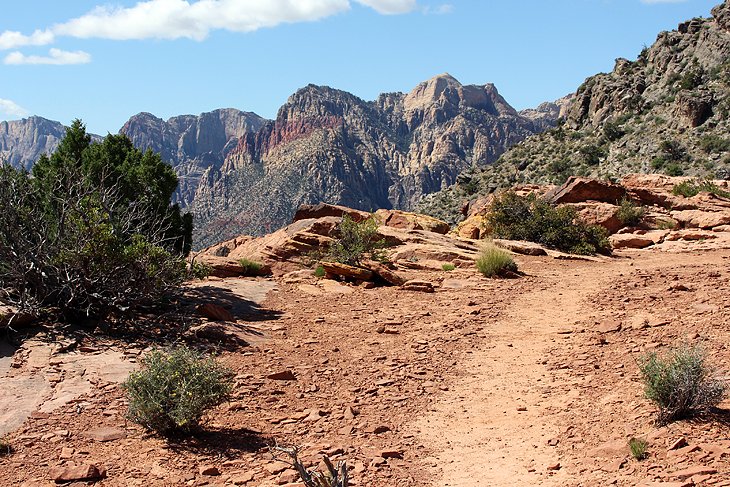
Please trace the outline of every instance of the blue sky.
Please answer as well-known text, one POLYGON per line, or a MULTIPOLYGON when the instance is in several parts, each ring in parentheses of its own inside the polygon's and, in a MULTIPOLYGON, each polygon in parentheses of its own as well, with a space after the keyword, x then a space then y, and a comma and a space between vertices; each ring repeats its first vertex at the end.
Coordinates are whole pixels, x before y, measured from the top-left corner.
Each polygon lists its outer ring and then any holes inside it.
POLYGON ((380 92, 409 91, 421 81, 447 71, 465 84, 494 83, 507 101, 520 110, 573 92, 588 75, 611 70, 616 57, 635 59, 642 47, 653 43, 659 31, 673 29, 680 21, 707 15, 720 0, 160 0, 105 2, 101 0, 23 0, 3 3, 3 14, 0 18, 0 121, 33 114, 67 123, 74 118, 83 118, 91 132, 114 134, 131 115, 146 110, 164 118, 185 113, 195 114, 229 106, 272 118, 291 93, 309 83, 330 85, 372 101, 380 92))

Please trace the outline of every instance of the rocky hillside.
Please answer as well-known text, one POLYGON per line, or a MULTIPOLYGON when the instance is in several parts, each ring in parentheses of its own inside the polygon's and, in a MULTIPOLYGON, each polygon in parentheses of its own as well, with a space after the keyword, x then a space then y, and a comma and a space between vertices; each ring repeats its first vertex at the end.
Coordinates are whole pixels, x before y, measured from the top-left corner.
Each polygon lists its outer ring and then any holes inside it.
POLYGON ((276 120, 268 122, 257 132, 245 135, 220 168, 211 167, 206 170, 193 205, 198 224, 197 245, 211 244, 242 233, 261 234, 286 225, 299 205, 324 201, 364 210, 383 208, 412 209, 423 195, 443 189, 455 182, 458 174, 471 167, 482 167, 495 161, 507 148, 554 123, 559 106, 546 105, 526 116, 515 111, 499 94, 493 85, 464 86, 447 73, 420 84, 408 94, 388 93, 369 103, 349 93, 327 87, 310 85, 296 92, 279 111, 276 120))
POLYGON ((65 126, 60 123, 36 116, 16 121, 0 121, 0 162, 5 162, 15 167, 22 167, 28 169, 42 154, 52 152, 57 146, 59 141, 65 134, 65 126))
POLYGON ((219 109, 198 116, 184 115, 173 117, 166 121, 148 113, 140 113, 130 118, 119 131, 130 138, 135 146, 144 150, 149 149, 161 154, 162 158, 174 167, 179 177, 177 199, 184 206, 190 204, 197 188, 199 180, 204 171, 209 168, 216 170, 220 168, 229 152, 236 147, 238 138, 249 132, 256 132, 266 120, 253 113, 232 109, 219 109))
POLYGON ((455 221, 464 201, 516 183, 561 183, 571 175, 613 178, 636 172, 730 179, 730 5, 726 2, 712 9, 712 18, 697 18, 681 23, 675 31, 660 33, 652 46, 643 50, 635 61, 618 58, 613 72, 594 76, 586 80, 562 111, 562 125, 530 138, 504 154, 497 163, 485 169, 466 172, 460 178, 457 185, 424 201, 421 210, 455 221))

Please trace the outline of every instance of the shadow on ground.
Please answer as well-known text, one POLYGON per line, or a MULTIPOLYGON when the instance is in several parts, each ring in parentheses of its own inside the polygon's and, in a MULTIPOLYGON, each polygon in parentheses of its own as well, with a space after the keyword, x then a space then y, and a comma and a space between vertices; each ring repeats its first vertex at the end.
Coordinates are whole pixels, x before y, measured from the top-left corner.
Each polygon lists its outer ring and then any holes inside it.
POLYGON ((206 429, 202 428, 189 437, 172 437, 168 439, 169 448, 174 451, 186 451, 191 453, 208 455, 216 454, 234 458, 242 452, 256 452, 271 445, 272 441, 259 432, 245 428, 229 429, 206 429))
POLYGON ((227 309, 239 320, 252 322, 269 321, 279 319, 282 315, 281 311, 267 309, 262 307, 256 302, 238 294, 229 289, 215 286, 206 285, 189 289, 186 293, 186 299, 200 303, 212 303, 227 309))

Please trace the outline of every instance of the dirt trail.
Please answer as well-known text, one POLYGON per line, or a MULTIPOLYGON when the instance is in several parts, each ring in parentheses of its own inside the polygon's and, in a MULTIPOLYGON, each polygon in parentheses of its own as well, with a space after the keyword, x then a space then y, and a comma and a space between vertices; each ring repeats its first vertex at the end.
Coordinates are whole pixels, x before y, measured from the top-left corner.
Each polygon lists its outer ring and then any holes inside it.
POLYGON ((567 477, 566 471, 558 468, 560 461, 556 445, 549 445, 549 440, 560 437, 557 426, 544 408, 548 401, 553 405, 564 398, 565 384, 558 384, 543 364, 550 349, 563 336, 559 332, 568 329, 586 314, 585 299, 600 290, 611 277, 616 275, 625 264, 617 262, 597 264, 589 263, 532 271, 538 277, 547 277, 538 281, 537 288, 516 298, 492 328, 485 347, 474 351, 472 359, 462 367, 469 375, 456 383, 417 425, 424 442, 439 453, 430 462, 435 469, 440 468, 444 476, 433 485, 448 486, 497 485, 562 485, 567 477))

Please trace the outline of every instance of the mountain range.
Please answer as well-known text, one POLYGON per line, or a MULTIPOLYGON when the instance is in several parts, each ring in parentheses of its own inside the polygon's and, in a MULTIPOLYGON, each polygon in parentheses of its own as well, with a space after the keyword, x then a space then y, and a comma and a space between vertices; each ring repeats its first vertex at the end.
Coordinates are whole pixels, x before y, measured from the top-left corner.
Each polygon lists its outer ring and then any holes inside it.
MULTIPOLYGON (((494 85, 463 85, 446 73, 421 83, 409 93, 386 93, 369 102, 346 92, 323 86, 310 85, 295 92, 279 110, 275 120, 267 120, 253 113, 224 108, 197 116, 181 115, 166 121, 146 112, 135 115, 120 129, 139 149, 156 151, 173 166, 181 181, 175 198, 183 206, 192 210, 196 218, 196 245, 201 246, 242 234, 260 235, 287 224, 299 205, 324 201, 365 210, 384 208, 412 209, 424 195, 450 187, 462 171, 491 164, 511 146, 556 124, 565 100, 541 105, 535 109, 518 112, 501 97, 494 85)), ((0 124, 0 156, 14 166, 29 168, 41 153, 52 151, 65 132, 62 124, 37 117, 0 124)))
POLYGON ((564 107, 559 126, 532 137, 506 151, 494 165, 465 171, 452 187, 424 198, 420 204, 420 210, 453 222, 461 217, 460 211, 466 201, 474 201, 499 189, 522 183, 560 184, 572 175, 614 179, 629 173, 662 173, 674 176, 684 175, 705 178, 730 179, 730 5, 727 1, 713 9, 711 18, 696 18, 681 23, 675 30, 660 33, 652 46, 643 49, 636 60, 617 59, 613 71, 592 76, 582 84, 564 107))
MULTIPOLYGON (((171 163, 181 180, 176 197, 181 205, 192 210, 196 218, 196 246, 206 246, 241 234, 260 235, 288 224, 298 205, 323 201, 369 211, 381 208, 416 209, 455 223, 466 204, 502 188, 521 183, 561 183, 573 174, 613 179, 633 171, 730 179, 730 7, 727 2, 712 9, 712 18, 696 18, 682 23, 673 31, 660 33, 652 46, 644 48, 636 60, 617 59, 613 71, 589 77, 572 95, 530 110, 515 111, 492 85, 463 85, 448 73, 433 77, 406 93, 383 93, 375 101, 365 101, 350 93, 324 86, 308 85, 290 96, 273 121, 236 109, 221 109, 195 116, 185 114, 165 121, 148 113, 135 114, 121 129, 138 148, 155 150, 171 163)), ((41 153, 53 150, 64 131, 62 124, 31 116, 25 120, 0 123, 0 157, 15 166, 29 168, 41 153)))

